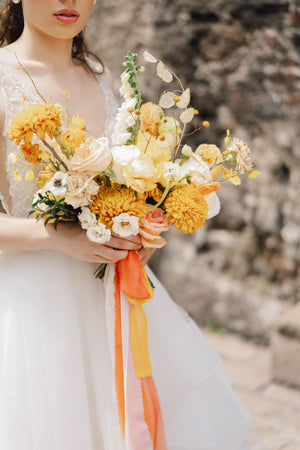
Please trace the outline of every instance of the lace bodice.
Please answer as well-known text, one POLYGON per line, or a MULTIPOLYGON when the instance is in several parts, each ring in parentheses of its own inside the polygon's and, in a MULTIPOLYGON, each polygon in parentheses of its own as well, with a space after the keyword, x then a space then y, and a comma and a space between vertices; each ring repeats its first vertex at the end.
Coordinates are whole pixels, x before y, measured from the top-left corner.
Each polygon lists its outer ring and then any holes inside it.
MULTIPOLYGON (((21 111, 24 96, 28 99, 27 106, 42 102, 38 95, 30 95, 18 79, 4 67, 0 63, 0 90, 5 107, 5 124, 2 131, 3 141, 6 145, 6 152, 1 149, 0 162, 0 172, 1 176, 0 185, 0 198, 5 211, 10 215, 27 217, 30 210, 33 197, 38 188, 35 181, 25 181, 25 176, 28 169, 32 169, 37 173, 39 169, 22 159, 15 166, 9 161, 8 156, 13 150, 17 150, 17 146, 10 141, 6 133, 7 126, 14 115, 21 111), (13 172, 14 167, 17 169, 22 181, 16 181, 13 172)), ((99 82, 104 92, 106 108, 105 134, 109 139, 113 131, 114 121, 118 106, 115 97, 106 82, 105 77, 101 74, 97 73, 97 66, 89 59, 88 64, 92 67, 99 82)))

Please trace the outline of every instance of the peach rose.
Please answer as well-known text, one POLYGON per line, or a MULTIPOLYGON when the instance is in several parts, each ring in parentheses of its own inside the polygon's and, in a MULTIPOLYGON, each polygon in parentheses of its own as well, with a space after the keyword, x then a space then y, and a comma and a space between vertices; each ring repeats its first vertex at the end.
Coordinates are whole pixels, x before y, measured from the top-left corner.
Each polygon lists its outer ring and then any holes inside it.
POLYGON ((69 164, 69 170, 91 174, 97 172, 102 172, 108 168, 111 163, 112 159, 111 151, 109 147, 108 140, 105 136, 98 139, 89 138, 76 150, 74 156, 70 159, 69 164))
POLYGON ((140 234, 142 241, 144 247, 160 248, 165 245, 166 241, 161 237, 159 236, 161 232, 166 231, 170 228, 170 224, 168 219, 164 212, 161 208, 155 208, 154 210, 149 210, 146 216, 141 220, 140 229, 140 234))

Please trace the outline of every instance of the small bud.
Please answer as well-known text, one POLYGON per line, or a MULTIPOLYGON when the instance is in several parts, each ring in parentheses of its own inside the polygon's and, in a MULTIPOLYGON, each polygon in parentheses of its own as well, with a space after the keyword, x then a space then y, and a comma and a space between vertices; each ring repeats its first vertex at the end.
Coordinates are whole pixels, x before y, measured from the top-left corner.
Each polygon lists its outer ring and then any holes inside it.
POLYGON ((135 109, 134 111, 135 115, 140 115, 141 113, 142 112, 138 109, 135 109))
POLYGON ((126 110, 130 113, 133 113, 134 112, 134 108, 131 107, 126 110))
POLYGON ((175 96, 173 99, 175 103, 178 103, 180 101, 180 97, 179 96, 175 96))
POLYGON ((199 111, 196 109, 194 109, 194 115, 197 116, 199 115, 199 111))
POLYGON ((157 120, 154 121, 156 122, 154 122, 156 126, 158 126, 162 123, 161 122, 158 118, 157 120))
POLYGON ((169 122, 168 121, 166 118, 162 121, 165 123, 169 122))
POLYGON ((204 128, 208 128, 210 126, 210 122, 208 121, 204 121, 203 120, 202 125, 204 128))
POLYGON ((158 139, 161 141, 164 141, 166 139, 165 135, 161 134, 163 135, 160 135, 158 139))

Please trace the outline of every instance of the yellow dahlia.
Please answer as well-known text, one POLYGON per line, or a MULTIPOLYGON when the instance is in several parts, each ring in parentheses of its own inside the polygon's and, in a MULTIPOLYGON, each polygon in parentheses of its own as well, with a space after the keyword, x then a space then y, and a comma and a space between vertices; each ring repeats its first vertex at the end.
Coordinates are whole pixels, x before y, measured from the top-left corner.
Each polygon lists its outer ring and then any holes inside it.
POLYGON ((92 212, 97 215, 99 223, 105 224, 108 228, 112 229, 113 223, 113 218, 123 213, 127 213, 140 219, 147 215, 148 207, 145 201, 145 195, 136 195, 134 190, 125 187, 121 188, 113 186, 113 187, 100 186, 98 193, 92 197, 92 203, 88 206, 92 212))
POLYGON ((79 147, 83 143, 85 139, 85 135, 81 128, 79 126, 75 125, 70 125, 61 135, 61 140, 63 144, 72 150, 74 150, 79 147))
MULTIPOLYGON (((195 153, 202 157, 207 163, 211 166, 215 163, 220 163, 223 159, 222 153, 216 145, 202 144, 197 147, 195 153)), ((220 165, 215 167, 211 170, 211 172, 214 180, 215 179, 216 179, 218 175, 222 172, 224 166, 220 165)))
POLYGON ((160 190, 159 187, 156 187, 156 188, 152 190, 147 192, 148 196, 148 197, 153 198, 153 199, 156 203, 159 202, 163 194, 163 191, 160 190))
POLYGON ((161 124, 160 115, 164 115, 162 108, 158 105, 151 102, 146 102, 148 103, 143 104, 140 111, 140 115, 141 129, 149 133, 154 136, 158 137, 159 134, 158 129, 161 124))
POLYGON ((170 193, 164 203, 167 215, 171 223, 175 225, 182 233, 192 233, 202 227, 208 215, 208 204, 203 195, 199 191, 197 186, 190 184, 176 189, 170 193))
POLYGON ((33 105, 26 109, 24 109, 13 117, 7 129, 8 135, 12 141, 19 145, 21 141, 24 141, 25 145, 30 145, 34 134, 36 134, 39 139, 45 139, 47 134, 51 140, 53 138, 57 129, 62 125, 64 118, 62 114, 62 109, 59 105, 55 105, 45 102, 45 103, 33 105))

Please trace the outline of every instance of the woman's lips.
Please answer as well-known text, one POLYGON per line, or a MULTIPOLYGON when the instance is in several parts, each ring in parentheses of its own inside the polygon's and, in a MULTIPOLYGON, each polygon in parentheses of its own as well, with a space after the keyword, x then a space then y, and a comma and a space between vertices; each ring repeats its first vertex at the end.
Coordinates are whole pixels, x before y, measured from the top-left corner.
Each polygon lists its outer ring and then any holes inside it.
POLYGON ((79 14, 76 10, 70 9, 63 9, 54 13, 54 16, 60 21, 64 23, 72 23, 76 22, 79 18, 79 14))

